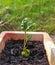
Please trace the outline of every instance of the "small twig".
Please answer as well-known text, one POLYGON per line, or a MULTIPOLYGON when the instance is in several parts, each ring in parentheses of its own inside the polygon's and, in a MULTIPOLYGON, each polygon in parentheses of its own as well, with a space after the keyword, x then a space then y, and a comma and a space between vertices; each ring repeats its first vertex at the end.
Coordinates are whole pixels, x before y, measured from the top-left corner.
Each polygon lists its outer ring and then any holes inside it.
POLYGON ((6 23, 7 22, 1 21, 0 22, 0 26, 4 26, 6 23))
POLYGON ((18 16, 14 16, 16 17, 12 17, 10 20, 6 21, 8 22, 0 21, 0 26, 3 26, 9 23, 11 23, 9 22, 18 16))

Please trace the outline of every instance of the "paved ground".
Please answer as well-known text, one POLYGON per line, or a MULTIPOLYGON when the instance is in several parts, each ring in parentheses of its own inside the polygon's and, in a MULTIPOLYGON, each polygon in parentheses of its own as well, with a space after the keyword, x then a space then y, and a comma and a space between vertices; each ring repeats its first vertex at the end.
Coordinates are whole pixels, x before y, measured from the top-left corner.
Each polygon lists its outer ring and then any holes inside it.
POLYGON ((52 39, 54 42, 55 44, 55 33, 54 35, 50 35, 52 39))

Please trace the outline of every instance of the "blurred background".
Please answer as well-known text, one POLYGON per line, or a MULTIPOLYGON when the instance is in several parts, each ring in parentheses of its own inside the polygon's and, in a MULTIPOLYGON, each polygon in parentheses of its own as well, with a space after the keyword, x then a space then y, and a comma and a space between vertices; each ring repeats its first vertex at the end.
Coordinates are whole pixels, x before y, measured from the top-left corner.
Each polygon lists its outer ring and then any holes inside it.
POLYGON ((20 27, 20 25, 23 19, 26 17, 30 18, 31 21, 36 23, 36 26, 35 31, 41 31, 48 32, 50 34, 54 34, 55 32, 55 0, 0 0, 0 32, 9 30, 14 31, 12 30, 17 31, 15 30, 20 31, 21 30, 20 27))

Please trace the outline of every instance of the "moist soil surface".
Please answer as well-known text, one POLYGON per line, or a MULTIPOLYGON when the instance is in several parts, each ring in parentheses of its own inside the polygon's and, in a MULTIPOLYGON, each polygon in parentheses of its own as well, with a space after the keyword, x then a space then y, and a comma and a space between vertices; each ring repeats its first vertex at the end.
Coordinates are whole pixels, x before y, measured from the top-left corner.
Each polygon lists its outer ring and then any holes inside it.
POLYGON ((26 46, 28 50, 29 48, 30 52, 30 56, 25 58, 25 57, 22 56, 21 53, 23 49, 24 41, 22 40, 18 40, 10 39, 8 40, 7 40, 4 48, 0 54, 0 65, 49 65, 47 58, 45 49, 44 48, 43 42, 37 41, 28 41, 26 46))

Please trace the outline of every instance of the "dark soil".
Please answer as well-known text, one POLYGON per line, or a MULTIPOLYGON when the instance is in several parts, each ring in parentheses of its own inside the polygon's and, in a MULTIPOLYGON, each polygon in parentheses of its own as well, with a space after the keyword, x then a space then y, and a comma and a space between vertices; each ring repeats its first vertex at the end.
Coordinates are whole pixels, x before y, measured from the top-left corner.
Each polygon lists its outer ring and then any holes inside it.
POLYGON ((11 39, 7 41, 6 40, 6 44, 5 47, 2 52, 1 54, 0 52, 0 65, 49 65, 47 58, 45 48, 44 50, 43 42, 37 41, 28 41, 27 44, 27 48, 30 49, 31 53, 30 51, 30 56, 25 58, 26 57, 21 56, 21 52, 23 48, 23 42, 25 41, 21 40, 15 40, 11 39))

